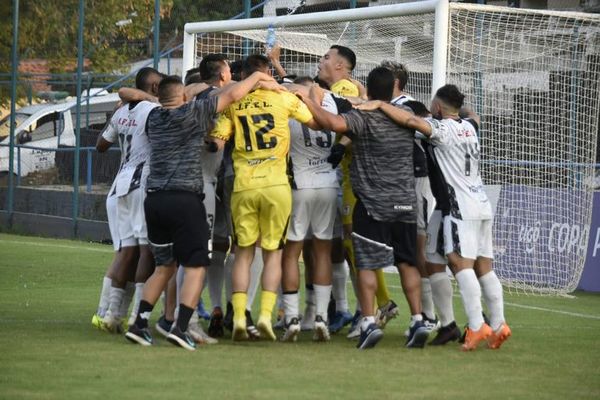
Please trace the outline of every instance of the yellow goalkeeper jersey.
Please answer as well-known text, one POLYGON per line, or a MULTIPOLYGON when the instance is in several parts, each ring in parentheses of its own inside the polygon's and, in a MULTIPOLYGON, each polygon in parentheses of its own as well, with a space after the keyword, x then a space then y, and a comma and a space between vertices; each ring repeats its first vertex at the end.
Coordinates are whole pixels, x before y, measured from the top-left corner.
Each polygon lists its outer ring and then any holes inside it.
POLYGON ((234 149, 232 155, 235 175, 234 192, 289 183, 287 173, 287 160, 290 144, 290 133, 288 123, 288 118, 293 118, 302 123, 308 123, 313 117, 306 105, 293 94, 286 92, 277 92, 259 89, 250 93, 239 101, 234 103, 221 113, 210 136, 224 140, 234 137, 234 149))
POLYGON ((350 96, 357 97, 359 96, 359 91, 357 86, 351 81, 346 79, 342 79, 334 83, 330 88, 333 93, 337 95, 346 97, 350 96))

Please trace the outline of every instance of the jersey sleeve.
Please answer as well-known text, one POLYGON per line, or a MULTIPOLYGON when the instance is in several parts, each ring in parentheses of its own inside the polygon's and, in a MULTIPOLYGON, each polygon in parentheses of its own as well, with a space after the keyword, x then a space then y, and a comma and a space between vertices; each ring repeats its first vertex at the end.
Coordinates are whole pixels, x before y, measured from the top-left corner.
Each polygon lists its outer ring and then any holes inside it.
POLYGON ((342 79, 331 86, 331 91, 335 94, 342 96, 352 96, 356 97, 359 96, 359 91, 356 85, 355 85, 350 81, 346 79, 342 79))
POLYGON ((228 108, 226 110, 219 114, 218 118, 214 127, 209 136, 226 141, 231 137, 234 131, 234 127, 233 122, 228 108))
POLYGON ((432 144, 437 145, 442 145, 446 143, 450 140, 450 135, 447 126, 439 121, 433 118, 426 118, 426 121, 431 125, 432 132, 428 139, 432 144))
POLYGON ((199 121, 203 121, 212 120, 216 117, 217 112, 218 96, 211 96, 204 98, 197 98, 194 101, 194 106, 196 117, 199 121))
POLYGON ((333 94, 331 96, 337 107, 338 114, 341 114, 346 113, 353 109, 352 103, 344 98, 333 94))
POLYGON ((313 119, 313 117, 307 106, 300 100, 294 95, 288 93, 290 101, 290 116, 296 120, 301 123, 306 123, 313 119))
POLYGON ((111 143, 115 143, 117 141, 118 137, 118 132, 116 128, 116 117, 115 119, 116 112, 110 120, 105 129, 102 133, 102 137, 107 141, 111 143))
POLYGON ((340 115, 345 119, 349 132, 348 136, 352 140, 354 136, 359 135, 365 132, 365 122, 363 117, 359 110, 351 110, 350 112, 340 115))

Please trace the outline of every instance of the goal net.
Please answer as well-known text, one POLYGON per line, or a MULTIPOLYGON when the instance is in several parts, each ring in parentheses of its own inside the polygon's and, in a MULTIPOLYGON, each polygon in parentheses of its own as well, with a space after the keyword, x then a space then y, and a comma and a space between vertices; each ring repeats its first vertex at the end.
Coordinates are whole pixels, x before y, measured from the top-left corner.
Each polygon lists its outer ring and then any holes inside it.
MULTIPOLYGON (((600 59, 600 17, 592 14, 530 10, 430 1, 345 10, 231 21, 220 21, 186 24, 184 42, 184 70, 194 67, 206 53, 225 53, 233 62, 249 54, 263 53, 269 24, 275 27, 277 43, 282 47, 281 62, 289 74, 314 76, 321 56, 334 44, 349 46, 358 55, 354 78, 364 82, 369 71, 384 60, 400 61, 409 69, 409 80, 406 91, 427 105, 435 89, 446 83, 455 83, 466 95, 467 104, 481 116, 482 177, 495 207, 494 234, 495 270, 505 286, 517 292, 563 294, 576 289, 585 262, 591 218, 595 153, 598 138, 600 59)), ((290 1, 290 10, 294 10, 295 1, 290 1)))

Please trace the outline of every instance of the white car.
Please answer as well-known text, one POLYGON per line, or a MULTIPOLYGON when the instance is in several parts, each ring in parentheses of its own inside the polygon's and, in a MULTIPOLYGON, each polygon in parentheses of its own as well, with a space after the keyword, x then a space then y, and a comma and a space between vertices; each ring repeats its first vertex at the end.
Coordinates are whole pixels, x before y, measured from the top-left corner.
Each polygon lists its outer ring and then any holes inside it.
MULTIPOLYGON (((24 107, 16 111, 15 144, 34 147, 38 149, 20 148, 20 160, 21 164, 20 175, 25 176, 32 172, 52 168, 55 164, 55 151, 41 150, 58 148, 60 145, 75 146, 75 113, 76 99, 67 102, 56 104, 41 104, 24 107)), ((111 112, 119 100, 118 93, 92 97, 89 102, 91 115, 89 123, 94 124, 106 122, 106 113, 111 112)), ((0 123, 0 165, 0 173, 9 171, 9 150, 10 116, 6 116, 0 123)), ((81 110, 81 126, 85 127, 86 121, 86 101, 82 101, 81 110)), ((15 148, 13 168, 15 174, 19 173, 18 164, 18 155, 19 150, 15 148)))

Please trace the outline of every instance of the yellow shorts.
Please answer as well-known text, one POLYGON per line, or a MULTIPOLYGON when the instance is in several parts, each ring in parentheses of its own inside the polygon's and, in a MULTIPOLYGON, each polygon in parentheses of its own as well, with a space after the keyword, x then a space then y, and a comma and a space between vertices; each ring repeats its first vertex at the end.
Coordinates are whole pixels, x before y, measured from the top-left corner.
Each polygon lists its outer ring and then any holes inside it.
POLYGON ((345 175, 342 181, 342 225, 352 225, 352 216, 355 204, 356 204, 356 199, 353 193, 351 186, 349 176, 347 180, 345 175))
POLYGON ((232 194, 231 207, 234 230, 234 239, 236 244, 242 247, 252 246, 261 238, 261 247, 266 250, 273 250, 282 249, 284 245, 291 211, 292 203, 291 189, 289 185, 277 185, 262 188, 239 191, 232 194))

